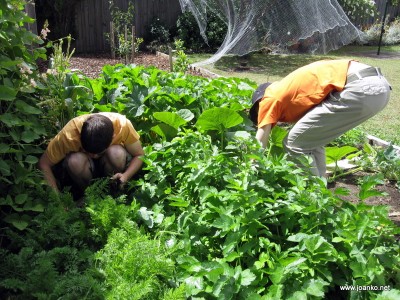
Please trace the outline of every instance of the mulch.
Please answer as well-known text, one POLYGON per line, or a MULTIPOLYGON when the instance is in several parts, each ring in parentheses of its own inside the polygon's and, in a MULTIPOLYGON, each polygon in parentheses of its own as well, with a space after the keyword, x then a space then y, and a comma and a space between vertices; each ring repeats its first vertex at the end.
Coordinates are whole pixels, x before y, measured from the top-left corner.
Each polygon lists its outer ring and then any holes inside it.
MULTIPOLYGON (((111 58, 110 54, 101 53, 99 54, 90 54, 74 55, 70 60, 70 68, 73 70, 78 70, 88 77, 90 78, 94 78, 98 77, 101 73, 104 65, 109 65, 124 64, 124 59, 114 58, 116 59, 111 58)), ((157 55, 153 53, 145 52, 140 52, 134 57, 133 64, 148 67, 153 66, 161 70, 169 72, 170 70, 170 65, 168 56, 157 55)), ((208 77, 208 76, 194 69, 188 69, 187 74, 199 76, 208 77)))

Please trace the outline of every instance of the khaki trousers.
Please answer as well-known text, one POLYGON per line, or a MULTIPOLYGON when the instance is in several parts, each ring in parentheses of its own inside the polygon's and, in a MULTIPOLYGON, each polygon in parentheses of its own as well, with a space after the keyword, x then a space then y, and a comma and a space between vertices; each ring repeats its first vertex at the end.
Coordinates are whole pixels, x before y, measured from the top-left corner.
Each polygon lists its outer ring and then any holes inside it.
POLYGON ((326 175, 326 159, 324 146, 347 131, 362 123, 376 114, 386 106, 389 100, 391 87, 383 75, 360 78, 358 74, 359 79, 346 84, 342 92, 333 92, 323 101, 304 115, 294 126, 289 132, 284 141, 284 147, 290 156, 306 155, 312 159, 311 172, 315 175, 323 177, 326 175))

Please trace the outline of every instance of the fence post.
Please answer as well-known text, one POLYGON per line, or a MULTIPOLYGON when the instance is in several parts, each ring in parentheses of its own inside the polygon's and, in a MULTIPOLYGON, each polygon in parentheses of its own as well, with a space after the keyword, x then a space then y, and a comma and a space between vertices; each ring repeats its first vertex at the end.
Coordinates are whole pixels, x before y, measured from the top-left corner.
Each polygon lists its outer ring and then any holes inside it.
POLYGON ((383 36, 385 30, 384 29, 386 17, 387 10, 389 2, 389 0, 386 0, 385 8, 383 17, 382 18, 382 24, 380 37, 378 46, 378 50, 377 55, 381 54, 380 53, 380 49, 383 36))
POLYGON ((168 46, 169 63, 170 65, 170 71, 173 72, 173 57, 172 50, 171 46, 168 46))
POLYGON ((128 64, 129 62, 128 52, 126 50, 128 49, 125 49, 125 47, 127 44, 127 25, 125 25, 124 28, 124 34, 125 42, 124 40, 125 44, 124 46, 125 58, 125 64, 128 64))
POLYGON ((112 20, 110 23, 110 38, 111 54, 111 58, 114 59, 115 59, 115 45, 114 30, 114 26, 112 20))
POLYGON ((134 62, 135 50, 136 43, 135 42, 135 26, 132 26, 132 31, 131 35, 132 43, 131 56, 131 60, 132 64, 134 62))

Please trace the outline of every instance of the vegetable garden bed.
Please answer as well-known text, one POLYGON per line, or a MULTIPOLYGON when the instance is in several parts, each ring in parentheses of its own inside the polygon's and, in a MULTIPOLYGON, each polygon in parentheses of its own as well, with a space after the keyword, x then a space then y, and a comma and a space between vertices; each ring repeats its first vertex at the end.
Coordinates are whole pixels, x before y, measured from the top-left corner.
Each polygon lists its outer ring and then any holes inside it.
MULTIPOLYGON (((254 130, 246 113, 256 83, 235 78, 212 79, 162 71, 154 67, 104 66, 101 76, 92 79, 68 73, 60 82, 58 74, 47 74, 48 90, 40 97, 52 97, 53 102, 43 100, 41 106, 48 130, 53 130, 76 114, 100 111, 114 111, 127 115, 141 136, 145 151, 143 172, 129 184, 128 190, 111 195, 108 179, 94 182, 87 190, 83 207, 77 207, 67 192, 56 197, 43 185, 33 185, 30 190, 3 199, 2 206, 8 209, 1 241, 0 293, 8 299, 61 299, 256 299, 383 299, 399 297, 399 246, 396 237, 400 230, 388 217, 388 208, 343 200, 343 189, 328 190, 324 180, 311 176, 283 156, 280 144, 283 132, 276 127, 272 133, 270 151, 265 154, 254 138, 254 130), (390 286, 391 291, 362 290, 356 291, 342 290, 346 286, 390 286), (35 201, 34 210, 27 205, 35 201)), ((374 194, 374 183, 360 187, 360 195, 374 194)))
MULTIPOLYGON (((395 182, 385 181, 379 185, 378 190, 386 195, 383 195, 370 197, 367 201, 368 204, 373 205, 386 205, 390 206, 390 218, 398 224, 400 224, 400 191, 395 182)), ((120 63, 121 61, 117 59, 112 59, 106 54, 101 54, 99 55, 92 55, 76 56, 71 58, 71 68, 74 69, 79 70, 88 77, 94 78, 100 75, 104 65, 114 65, 120 63)), ((157 55, 150 53, 140 53, 135 59, 135 64, 147 67, 153 66, 157 68, 168 72, 170 68, 168 57, 167 55, 157 55)), ((330 185, 332 190, 336 187, 346 188, 350 191, 350 195, 343 197, 350 201, 357 201, 359 190, 358 184, 359 180, 366 174, 361 172, 360 173, 351 175, 345 178, 339 178, 336 183, 330 185)), ((191 75, 197 75, 208 77, 199 71, 194 71, 191 75)))

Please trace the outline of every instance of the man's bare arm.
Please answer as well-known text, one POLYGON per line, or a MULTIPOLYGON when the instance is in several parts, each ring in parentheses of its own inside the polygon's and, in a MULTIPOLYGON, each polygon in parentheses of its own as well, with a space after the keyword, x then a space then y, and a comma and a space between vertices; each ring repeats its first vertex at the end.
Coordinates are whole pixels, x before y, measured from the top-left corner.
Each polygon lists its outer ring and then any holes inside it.
POLYGON ((267 124, 257 130, 256 134, 256 138, 260 143, 264 149, 267 147, 271 130, 272 127, 271 124, 267 124))
POLYGON ((39 170, 40 169, 43 173, 44 177, 48 184, 57 192, 59 192, 54 174, 52 170, 52 168, 54 165, 55 164, 51 162, 46 153, 43 153, 38 163, 39 170))

